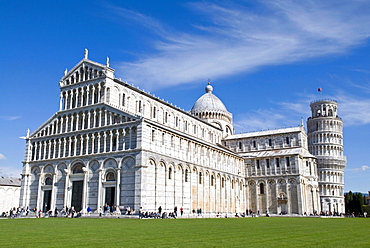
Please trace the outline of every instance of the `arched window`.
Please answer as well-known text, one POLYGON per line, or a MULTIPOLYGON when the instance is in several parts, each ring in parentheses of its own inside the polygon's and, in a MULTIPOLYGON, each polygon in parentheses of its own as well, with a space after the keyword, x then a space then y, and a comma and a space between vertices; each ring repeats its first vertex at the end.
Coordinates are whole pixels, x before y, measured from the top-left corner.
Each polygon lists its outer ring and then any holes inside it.
POLYGON ((265 190, 263 182, 262 184, 261 182, 259 186, 260 190, 260 194, 265 194, 265 190))
POLYGON ((106 175, 106 181, 115 181, 116 180, 115 175, 116 174, 112 172, 108 172, 106 175))
POLYGON ((169 167, 168 175, 168 179, 172 179, 172 167, 169 167))
POLYGON ((140 112, 141 114, 142 110, 142 103, 140 99, 138 102, 138 112, 140 112))
POLYGON ((51 177, 47 177, 45 180, 45 185, 52 185, 52 178, 51 177))
POLYGON ((185 180, 184 178, 185 182, 187 182, 189 181, 189 172, 187 168, 185 171, 185 180))
POLYGON ((214 179, 215 179, 213 175, 211 175, 211 186, 214 186, 214 179))
POLYGON ((80 164, 79 164, 75 166, 73 170, 73 174, 82 173, 83 173, 83 166, 80 164))
POLYGON ((199 172, 199 184, 202 184, 203 178, 202 172, 199 172))
POLYGON ((152 118, 156 118, 156 107, 154 106, 152 110, 152 118))
POLYGON ((122 101, 121 105, 124 106, 125 106, 125 95, 126 94, 122 93, 122 101))

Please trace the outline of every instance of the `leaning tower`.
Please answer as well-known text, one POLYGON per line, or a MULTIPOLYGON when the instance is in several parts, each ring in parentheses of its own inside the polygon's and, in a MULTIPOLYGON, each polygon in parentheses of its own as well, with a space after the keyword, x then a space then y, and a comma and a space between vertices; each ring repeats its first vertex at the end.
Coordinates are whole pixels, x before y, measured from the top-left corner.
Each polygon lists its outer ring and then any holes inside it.
POLYGON ((311 102, 310 106, 312 115, 307 121, 308 137, 308 146, 310 153, 316 156, 319 179, 319 183, 321 207, 321 211, 326 212, 332 212, 345 213, 344 194, 344 171, 346 164, 346 158, 343 154, 343 122, 337 113, 338 102, 331 100, 319 100, 311 102))

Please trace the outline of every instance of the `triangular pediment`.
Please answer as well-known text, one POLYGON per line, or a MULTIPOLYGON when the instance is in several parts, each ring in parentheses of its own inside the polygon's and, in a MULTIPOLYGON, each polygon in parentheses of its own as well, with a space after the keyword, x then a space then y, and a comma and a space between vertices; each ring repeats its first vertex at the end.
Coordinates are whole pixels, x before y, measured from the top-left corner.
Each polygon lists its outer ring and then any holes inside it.
POLYGON ((60 111, 56 113, 52 116, 30 135, 29 138, 41 138, 46 136, 55 135, 64 135, 70 132, 80 132, 84 131, 88 132, 94 128, 94 132, 100 128, 106 128, 112 125, 124 125, 133 122, 138 121, 141 117, 133 115, 109 105, 102 103, 92 106, 84 107, 67 110, 60 111), (98 116, 101 112, 104 117, 104 113, 108 113, 108 118, 107 124, 102 125, 92 126, 93 120, 94 119, 90 119, 90 122, 87 119, 83 122, 80 121, 84 118, 87 118, 94 116, 95 112, 98 116), (79 125, 79 129, 73 128, 72 131, 70 127, 71 123, 68 124, 69 128, 68 129, 62 128, 62 132, 59 131, 60 129, 59 125, 65 125, 66 121, 77 120, 81 122, 77 124, 75 122, 71 125, 79 125), (89 126, 84 123, 90 123, 89 126), (80 126, 85 125, 83 129, 80 126))
POLYGON ((106 65, 92 61, 86 58, 84 58, 78 63, 69 71, 66 69, 63 76, 60 81, 60 86, 63 87, 69 86, 96 79, 108 76, 109 77, 113 78, 114 70, 109 67, 109 63, 107 58, 107 63, 106 65))

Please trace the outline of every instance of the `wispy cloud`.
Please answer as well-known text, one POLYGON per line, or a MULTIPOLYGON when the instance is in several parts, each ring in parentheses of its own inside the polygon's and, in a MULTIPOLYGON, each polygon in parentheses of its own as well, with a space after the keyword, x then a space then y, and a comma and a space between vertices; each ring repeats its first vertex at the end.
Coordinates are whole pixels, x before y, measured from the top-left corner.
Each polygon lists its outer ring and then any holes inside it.
POLYGON ((301 124, 299 122, 297 123, 296 120, 291 119, 287 119, 282 110, 279 112, 272 109, 267 110, 259 109, 243 115, 239 115, 234 122, 234 126, 237 132, 235 133, 249 131, 247 132, 279 128, 288 127, 292 125, 291 123, 301 124))
POLYGON ((0 116, 0 118, 7 121, 11 121, 16 120, 22 118, 19 116, 0 116))
MULTIPOLYGON (((317 96, 310 94, 298 95, 295 102, 281 102, 274 104, 275 108, 254 110, 250 112, 235 117, 234 124, 237 132, 253 131, 255 130, 280 128, 290 126, 299 125, 302 117, 303 117, 304 125, 306 125, 306 117, 312 115, 309 111, 308 104, 312 99, 316 99, 317 96)), ((345 126, 352 126, 370 124, 370 98, 365 98, 355 97, 345 92, 337 91, 334 95, 325 97, 328 99, 336 99, 340 105, 340 111, 339 115, 344 121, 345 126)))
POLYGON ((359 168, 349 169, 347 170, 352 171, 357 172, 370 170, 370 166, 364 165, 359 168))
POLYGON ((161 88, 179 84, 195 82, 210 77, 215 79, 234 74, 256 70, 263 65, 283 64, 314 57, 346 52, 348 48, 361 44, 368 38, 370 31, 370 1, 346 1, 342 0, 330 1, 315 1, 311 0, 301 1, 270 1, 266 0, 258 3, 253 9, 262 9, 253 13, 249 6, 253 3, 241 4, 227 2, 219 4, 205 2, 189 4, 191 7, 210 22, 208 26, 193 22, 194 33, 184 32, 182 30, 174 31, 151 17, 125 9, 119 9, 120 14, 131 21, 136 21, 153 31, 159 37, 153 43, 154 52, 139 57, 137 61, 129 63, 123 63, 116 72, 124 79, 144 87, 150 90, 154 85, 161 88))
POLYGON ((0 152, 0 160, 5 160, 7 158, 2 154, 0 152))

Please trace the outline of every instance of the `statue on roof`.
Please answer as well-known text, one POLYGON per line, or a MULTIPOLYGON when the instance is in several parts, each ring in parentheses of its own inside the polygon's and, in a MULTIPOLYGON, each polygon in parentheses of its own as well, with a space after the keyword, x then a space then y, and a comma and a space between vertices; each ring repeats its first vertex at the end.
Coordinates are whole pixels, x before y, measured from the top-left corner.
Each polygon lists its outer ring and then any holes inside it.
POLYGON ((87 59, 88 59, 88 49, 85 48, 84 53, 84 58, 87 59))

